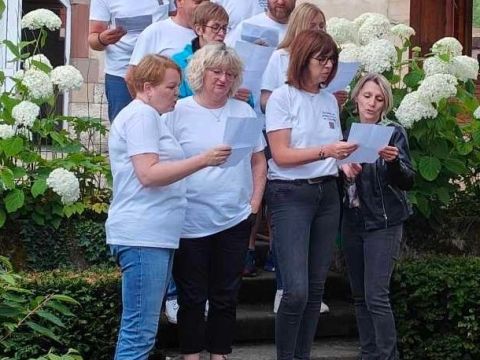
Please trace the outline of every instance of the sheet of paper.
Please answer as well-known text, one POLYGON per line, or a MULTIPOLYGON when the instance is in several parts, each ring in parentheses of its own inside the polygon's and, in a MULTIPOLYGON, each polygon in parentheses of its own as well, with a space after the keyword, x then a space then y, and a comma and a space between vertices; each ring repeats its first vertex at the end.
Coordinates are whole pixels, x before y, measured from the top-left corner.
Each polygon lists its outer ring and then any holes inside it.
POLYGON ((331 93, 338 91, 345 90, 350 83, 356 75, 358 71, 360 66, 360 62, 345 63, 347 62, 339 62, 337 71, 335 77, 325 89, 326 90, 331 93))
POLYGON ((229 157, 227 158, 226 162, 219 166, 221 168, 226 168, 236 166, 241 161, 250 153, 252 148, 250 147, 241 147, 237 148, 233 148, 231 153, 229 157))
POLYGON ((262 27, 263 26, 247 23, 243 23, 242 28, 241 39, 250 43, 260 44, 269 47, 277 47, 279 39, 278 30, 272 28, 262 27))
POLYGON ((115 18, 115 26, 124 28, 128 33, 137 32, 141 32, 152 23, 153 19, 152 20, 152 15, 139 15, 141 16, 136 16, 119 18, 115 18))
POLYGON ((351 163, 373 163, 379 158, 378 151, 387 145, 389 142, 394 130, 394 126, 388 126, 369 124, 353 123, 349 133, 348 142, 356 143, 359 147, 345 159, 336 161, 338 164, 351 163))
POLYGON ((223 143, 231 146, 232 149, 249 147, 250 148, 256 147, 262 134, 262 123, 255 118, 235 117, 228 117, 225 128, 223 143))

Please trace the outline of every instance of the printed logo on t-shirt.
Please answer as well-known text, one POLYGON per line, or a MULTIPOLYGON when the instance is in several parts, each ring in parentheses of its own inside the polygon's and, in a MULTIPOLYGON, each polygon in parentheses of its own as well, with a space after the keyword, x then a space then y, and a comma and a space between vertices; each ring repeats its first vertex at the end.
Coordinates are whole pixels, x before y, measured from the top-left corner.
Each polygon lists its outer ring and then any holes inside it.
POLYGON ((335 113, 327 111, 322 111, 321 118, 326 121, 331 122, 334 124, 335 124, 337 118, 335 113))
POLYGON ((121 26, 123 28, 128 32, 141 32, 153 22, 152 15, 143 15, 139 16, 127 17, 119 18, 115 18, 115 26, 117 27, 121 26))

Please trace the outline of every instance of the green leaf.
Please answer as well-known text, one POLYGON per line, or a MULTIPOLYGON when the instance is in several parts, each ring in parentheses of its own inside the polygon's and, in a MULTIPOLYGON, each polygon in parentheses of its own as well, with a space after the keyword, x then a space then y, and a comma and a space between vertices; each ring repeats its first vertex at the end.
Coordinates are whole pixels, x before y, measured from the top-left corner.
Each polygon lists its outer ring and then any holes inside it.
POLYGON ((436 189, 436 193, 438 197, 438 198, 444 205, 448 205, 448 204, 450 201, 450 194, 448 189, 444 187, 440 187, 436 189))
POLYGON ((55 132, 52 132, 49 134, 51 138, 61 146, 65 146, 65 140, 63 136, 55 132))
POLYGON ((463 174, 467 172, 467 168, 464 162, 458 159, 454 159, 452 158, 450 159, 446 159, 443 164, 447 169, 455 174, 459 175, 463 174))
POLYGON ((41 226, 45 225, 45 218, 41 215, 36 212, 33 212, 32 214, 32 218, 36 224, 41 226))
POLYGON ((410 88, 416 88, 419 84, 424 78, 425 76, 422 70, 412 70, 406 75, 405 76, 403 80, 406 86, 410 88))
POLYGON ((423 196, 421 195, 417 195, 417 207, 422 214, 423 215, 427 218, 429 218, 431 214, 431 208, 430 208, 428 200, 423 196))
POLYGON ((60 303, 53 301, 51 301, 47 303, 46 306, 51 308, 57 311, 63 315, 68 316, 74 316, 74 314, 64 305, 60 303))
POLYGON ((15 186, 15 181, 13 172, 8 168, 4 168, 0 170, 0 179, 3 183, 4 187, 7 189, 13 189, 15 186))
POLYGON ((56 325, 61 327, 65 327, 64 323, 62 322, 60 318, 50 312, 43 310, 38 310, 36 313, 37 315, 46 320, 56 325))
POLYGON ((436 179, 438 176, 440 172, 441 168, 441 164, 438 158, 432 157, 421 157, 418 164, 419 170, 422 177, 428 181, 432 181, 436 179))
POLYGON ((8 213, 10 213, 14 212, 20 208, 24 205, 25 197, 24 193, 22 190, 18 189, 14 189, 8 193, 4 200, 5 204, 5 207, 8 213))
POLYGON ((36 333, 47 337, 60 343, 60 339, 54 334, 52 330, 51 330, 32 321, 27 321, 24 323, 28 326, 36 333))
POLYGON ((3 150, 6 156, 12 156, 16 155, 22 151, 23 149, 23 139, 19 137, 15 136, 14 137, 7 139, 3 140, 2 144, 3 146, 3 150))
POLYGON ((56 294, 52 296, 51 299, 67 303, 76 304, 74 305, 79 305, 79 304, 76 300, 69 296, 61 294, 56 294))
POLYGON ((459 154, 464 156, 467 155, 473 151, 473 146, 471 143, 467 143, 459 142, 457 145, 457 150, 459 154))
POLYGON ((436 158, 443 159, 448 158, 449 154, 449 147, 447 141, 443 139, 436 139, 431 145, 431 153, 435 155, 436 158))
POLYGON ((46 190, 48 187, 45 179, 41 178, 43 179, 37 179, 33 184, 31 190, 31 192, 34 198, 38 197, 40 195, 44 194, 46 190))
POLYGON ((0 18, 2 18, 4 12, 6 7, 4 1, 5 0, 0 0, 0 18))
POLYGON ((1 208, 0 209, 0 227, 1 229, 4 225, 6 221, 6 215, 5 211, 1 208))
POLYGON ((17 59, 19 59, 21 56, 20 51, 17 45, 12 42, 13 41, 7 40, 3 40, 3 42, 2 43, 6 45, 6 46, 15 57, 17 59))

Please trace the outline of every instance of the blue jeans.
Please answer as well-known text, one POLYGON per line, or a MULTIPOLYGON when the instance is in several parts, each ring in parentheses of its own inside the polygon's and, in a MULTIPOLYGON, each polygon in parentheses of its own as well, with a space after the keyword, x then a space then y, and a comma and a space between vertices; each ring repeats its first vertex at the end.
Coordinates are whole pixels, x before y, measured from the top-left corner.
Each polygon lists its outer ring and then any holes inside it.
POLYGON ((123 310, 114 360, 147 360, 149 352, 154 346, 161 309, 163 299, 171 272, 174 250, 162 248, 138 247, 112 245, 111 250, 121 268, 122 274, 122 304, 123 310))
POLYGON ((336 180, 331 178, 320 184, 311 184, 295 181, 269 181, 267 189, 267 202, 271 216, 271 226, 274 252, 280 269, 284 292, 276 318, 276 336, 277 360, 310 359, 311 348, 317 328, 325 282, 331 261, 339 222, 340 206, 336 180))
POLYGON ((354 301, 362 355, 362 360, 391 360, 398 359, 397 348, 397 340, 394 317, 391 309, 389 297, 389 286, 395 262, 399 256, 403 225, 402 224, 372 231, 366 231, 359 209, 354 208, 344 210, 342 224, 343 246, 354 301))
POLYGON ((128 90, 128 88, 124 78, 108 74, 105 74, 105 92, 108 103, 108 115, 110 123, 114 120, 118 113, 132 101, 132 98, 128 90))

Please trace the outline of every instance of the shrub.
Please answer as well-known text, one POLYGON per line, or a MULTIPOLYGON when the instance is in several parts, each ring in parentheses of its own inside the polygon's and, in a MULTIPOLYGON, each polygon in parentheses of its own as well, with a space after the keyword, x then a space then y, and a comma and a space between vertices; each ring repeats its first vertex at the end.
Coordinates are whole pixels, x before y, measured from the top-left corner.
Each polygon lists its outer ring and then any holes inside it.
POLYGON ((404 360, 417 359, 440 359, 444 360, 475 359, 480 359, 480 294, 478 290, 480 286, 480 258, 474 257, 432 257, 427 259, 405 261, 401 263, 394 275, 392 291, 392 300, 398 329, 400 349, 404 360))

